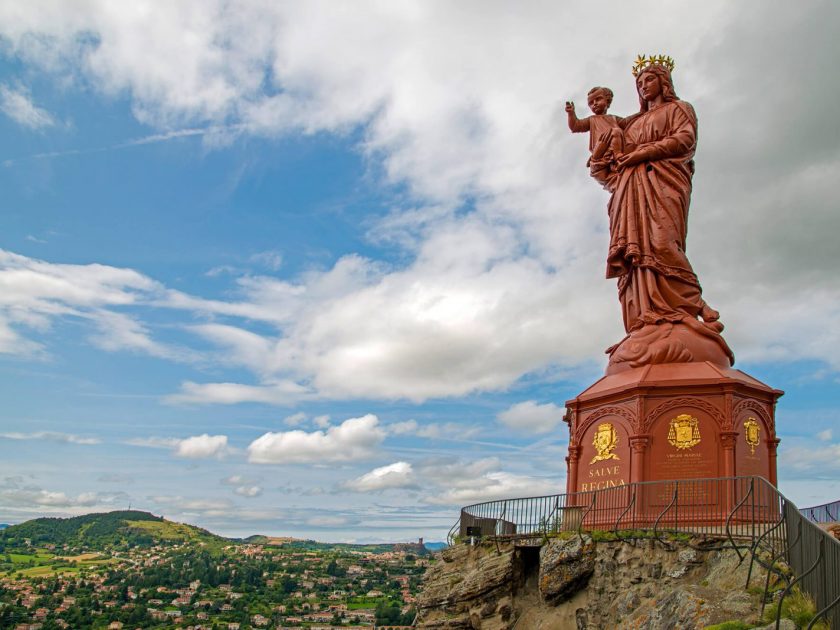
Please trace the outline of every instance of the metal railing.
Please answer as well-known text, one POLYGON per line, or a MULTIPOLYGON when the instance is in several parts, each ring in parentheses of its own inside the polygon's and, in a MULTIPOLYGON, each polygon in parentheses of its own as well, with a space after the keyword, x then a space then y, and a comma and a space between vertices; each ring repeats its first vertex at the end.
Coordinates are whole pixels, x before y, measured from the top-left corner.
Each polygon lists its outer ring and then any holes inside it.
POLYGON ((800 509, 801 514, 810 521, 818 523, 827 523, 840 522, 840 500, 820 505, 800 509))
MULTIPOLYGON (((586 492, 500 500, 476 504, 462 508, 459 520, 450 531, 450 545, 457 535, 462 539, 486 536, 515 540, 518 545, 540 546, 550 537, 564 532, 609 531, 618 539, 630 541, 647 535, 670 547, 669 534, 688 534, 704 538, 704 548, 708 549, 708 538, 718 538, 720 547, 731 546, 743 561, 749 555, 748 586, 756 563, 767 570, 764 588, 766 601, 771 588, 770 573, 785 583, 777 608, 795 586, 814 598, 818 612, 813 623, 824 617, 837 629, 840 625, 840 543, 814 523, 826 506, 817 506, 813 515, 804 514, 771 484, 761 477, 720 478, 641 482, 586 492), (789 565, 796 577, 788 575, 776 565, 782 559, 789 565)), ((824 514, 837 515, 830 506, 824 514)))

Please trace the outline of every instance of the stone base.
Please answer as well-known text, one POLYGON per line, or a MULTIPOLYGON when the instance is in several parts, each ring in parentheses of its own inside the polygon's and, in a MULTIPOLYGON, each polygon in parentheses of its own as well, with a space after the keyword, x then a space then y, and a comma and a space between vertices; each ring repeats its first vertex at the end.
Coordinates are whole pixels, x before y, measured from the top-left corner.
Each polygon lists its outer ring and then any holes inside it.
POLYGON ((707 361, 688 363, 664 363, 620 370, 606 375, 566 405, 570 434, 567 492, 580 492, 612 487, 632 482, 758 475, 776 484, 776 464, 775 403, 784 392, 769 387, 739 370, 707 361))

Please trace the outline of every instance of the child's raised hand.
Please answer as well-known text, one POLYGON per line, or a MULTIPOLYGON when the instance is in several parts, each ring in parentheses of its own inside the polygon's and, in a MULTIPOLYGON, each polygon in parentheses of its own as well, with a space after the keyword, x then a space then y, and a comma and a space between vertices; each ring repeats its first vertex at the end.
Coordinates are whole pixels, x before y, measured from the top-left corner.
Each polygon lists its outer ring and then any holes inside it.
POLYGON ((566 101, 565 107, 565 111, 568 113, 574 113, 575 111, 575 107, 573 102, 571 101, 566 101))

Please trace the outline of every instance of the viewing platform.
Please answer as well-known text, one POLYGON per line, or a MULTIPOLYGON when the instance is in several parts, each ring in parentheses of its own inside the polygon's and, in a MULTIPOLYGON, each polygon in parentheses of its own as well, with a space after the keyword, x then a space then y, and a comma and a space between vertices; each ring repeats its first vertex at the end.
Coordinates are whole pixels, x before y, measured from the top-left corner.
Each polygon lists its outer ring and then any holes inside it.
POLYGON ((634 544, 639 538, 652 538, 668 548, 670 536, 685 536, 703 549, 728 547, 735 550, 742 561, 749 561, 748 584, 756 563, 768 571, 763 590, 767 598, 771 572, 786 583, 781 600, 796 586, 814 598, 820 617, 825 617, 833 627, 840 627, 840 542, 820 525, 836 521, 840 501, 801 510, 763 477, 721 477, 717 478, 639 482, 585 492, 499 500, 470 505, 461 509, 460 517, 449 533, 449 544, 471 544, 483 539, 511 542, 520 547, 540 547, 553 538, 595 532, 634 544), (786 563, 793 571, 794 578, 779 570, 779 561, 786 563))

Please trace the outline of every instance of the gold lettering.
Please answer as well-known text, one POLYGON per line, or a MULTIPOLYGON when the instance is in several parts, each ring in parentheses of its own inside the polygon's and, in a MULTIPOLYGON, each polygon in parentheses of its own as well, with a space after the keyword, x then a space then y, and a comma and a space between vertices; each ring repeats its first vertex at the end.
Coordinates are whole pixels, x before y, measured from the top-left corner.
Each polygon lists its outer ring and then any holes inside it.
POLYGON ((580 491, 583 492, 599 490, 618 487, 626 484, 625 479, 621 478, 619 479, 611 479, 596 481, 589 483, 581 483, 580 491))
POLYGON ((590 478, 599 478, 612 476, 616 476, 620 474, 620 467, 617 465, 610 467, 604 467, 596 469, 592 469, 588 470, 590 478))

